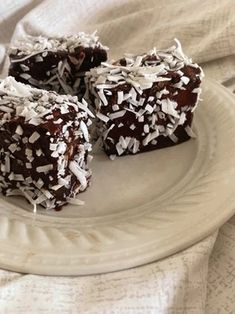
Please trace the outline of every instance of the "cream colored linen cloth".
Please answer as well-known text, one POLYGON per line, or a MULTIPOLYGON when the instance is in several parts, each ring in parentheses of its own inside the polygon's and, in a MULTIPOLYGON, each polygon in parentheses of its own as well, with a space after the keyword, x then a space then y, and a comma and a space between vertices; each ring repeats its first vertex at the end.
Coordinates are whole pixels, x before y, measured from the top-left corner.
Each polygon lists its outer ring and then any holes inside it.
MULTIPOLYGON (((163 260, 133 269, 102 275, 78 277, 52 277, 20 274, 0 269, 0 313, 64 313, 131 313, 143 314, 147 313, 168 314, 198 314, 202 313, 211 314, 235 313, 235 219, 233 218, 217 232, 204 240, 181 252, 163 260)), ((6 0, 0 2, 0 58, 3 64, 5 50, 12 36, 13 41, 26 33, 33 34, 58 35, 74 33, 81 31, 91 32, 97 30, 102 42, 110 47, 110 54, 114 58, 125 52, 143 52, 155 46, 162 48, 171 46, 175 37, 181 41, 186 53, 202 64, 208 77, 212 77, 224 83, 232 92, 235 88, 235 80, 231 77, 235 76, 235 0, 187 0, 145 0, 86 0, 45 0, 6 0)), ((5 61, 5 71, 9 64, 5 61)))

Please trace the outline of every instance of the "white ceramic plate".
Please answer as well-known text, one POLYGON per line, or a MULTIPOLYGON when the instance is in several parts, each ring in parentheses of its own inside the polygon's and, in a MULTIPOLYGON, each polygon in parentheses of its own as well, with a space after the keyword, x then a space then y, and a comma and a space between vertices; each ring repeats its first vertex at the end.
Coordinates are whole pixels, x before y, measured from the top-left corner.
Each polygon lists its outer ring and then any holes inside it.
POLYGON ((96 155, 93 164, 93 176, 92 187, 79 197, 87 203, 83 206, 66 206, 61 212, 43 211, 33 214, 32 209, 23 198, 1 198, 0 207, 0 267, 16 271, 50 275, 82 275, 115 271, 147 263, 167 256, 185 248, 200 240, 222 225, 235 211, 235 102, 232 96, 218 84, 208 81, 204 85, 203 101, 199 106, 195 116, 194 125, 198 138, 174 147, 137 155, 119 158, 112 162, 103 154, 96 155))

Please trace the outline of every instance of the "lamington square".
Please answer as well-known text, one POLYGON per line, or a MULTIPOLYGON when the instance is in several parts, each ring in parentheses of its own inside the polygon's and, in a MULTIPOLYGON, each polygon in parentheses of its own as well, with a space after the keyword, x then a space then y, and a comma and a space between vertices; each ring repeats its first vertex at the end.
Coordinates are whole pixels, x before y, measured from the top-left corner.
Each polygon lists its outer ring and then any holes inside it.
POLYGON ((51 90, 61 94, 77 95, 81 99, 85 91, 84 84, 84 73, 94 67, 99 66, 102 62, 107 60, 107 52, 108 48, 102 45, 99 41, 95 32, 91 35, 81 32, 76 35, 66 36, 58 38, 48 38, 41 36, 36 37, 30 36, 20 40, 10 47, 8 54, 10 59, 9 75, 14 77, 17 81, 47 90, 51 90))
POLYGON ((193 114, 198 102, 201 90, 200 86, 203 73, 201 68, 183 53, 180 42, 175 40, 177 44, 166 50, 158 50, 154 49, 147 53, 139 56, 129 54, 115 63, 102 63, 102 65, 87 72, 86 77, 87 90, 94 105, 98 121, 97 125, 98 135, 102 137, 104 151, 111 157, 137 153, 170 146, 181 143, 194 136, 191 126, 193 118, 193 114))
POLYGON ((78 193, 83 191, 88 187, 91 175, 89 164, 91 147, 87 128, 91 123, 92 114, 89 110, 86 102, 80 103, 76 96, 64 95, 33 88, 29 86, 15 81, 14 77, 8 77, 0 82, 0 190, 5 196, 16 195, 22 195, 36 208, 39 204, 48 209, 59 209, 68 202, 76 203, 75 198, 78 193))

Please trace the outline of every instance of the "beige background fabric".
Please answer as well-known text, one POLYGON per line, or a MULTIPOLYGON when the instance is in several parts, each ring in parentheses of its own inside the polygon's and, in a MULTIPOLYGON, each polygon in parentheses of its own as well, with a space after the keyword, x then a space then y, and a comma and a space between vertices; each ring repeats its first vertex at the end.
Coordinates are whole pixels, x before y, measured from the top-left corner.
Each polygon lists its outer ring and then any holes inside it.
MULTIPOLYGON (((224 224, 219 233, 215 233, 206 239, 182 252, 160 261, 133 269, 110 274, 80 277, 53 277, 26 275, 0 270, 0 313, 121 313, 194 314, 207 313, 212 314, 235 313, 235 218, 228 223, 224 224)), ((27 33, 35 35, 42 34, 55 36, 83 31, 91 32, 97 30, 103 43, 110 47, 110 54, 113 59, 125 52, 143 52, 153 47, 163 48, 172 45, 175 36, 181 41, 186 53, 196 61, 201 63, 207 75, 225 84, 232 92, 235 88, 235 81, 232 77, 235 73, 235 0, 187 0, 148 0, 144 1, 138 0, 65 0, 6 0, 0 2, 0 59, 6 73, 8 62, 4 62, 4 53, 10 41, 22 37, 27 33)))

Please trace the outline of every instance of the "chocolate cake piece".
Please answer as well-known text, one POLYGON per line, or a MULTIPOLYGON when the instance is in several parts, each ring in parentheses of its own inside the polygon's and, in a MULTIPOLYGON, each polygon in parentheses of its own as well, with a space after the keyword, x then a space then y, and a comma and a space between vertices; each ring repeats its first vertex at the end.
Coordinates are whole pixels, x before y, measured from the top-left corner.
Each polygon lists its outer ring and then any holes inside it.
POLYGON ((107 47, 103 46, 98 40, 98 36, 94 33, 90 35, 81 32, 76 35, 68 36, 57 38, 36 37, 28 36, 10 47, 9 52, 10 62, 9 75, 14 77, 18 81, 39 88, 56 91, 61 94, 77 95, 80 99, 84 94, 85 89, 84 84, 84 73, 94 67, 99 66, 102 62, 107 60, 107 47))
POLYGON ((94 99, 96 114, 99 121, 97 124, 98 132, 102 137, 104 150, 112 158, 127 154, 133 154, 174 145, 185 141, 194 136, 191 126, 193 118, 193 114, 199 99, 199 95, 201 91, 200 85, 203 74, 202 69, 184 54, 178 40, 176 40, 176 45, 166 50, 156 50, 155 48, 146 54, 138 56, 128 54, 122 59, 112 64, 108 63, 104 63, 99 67, 90 70, 86 76, 86 80, 87 88, 90 94, 94 99))
POLYGON ((33 88, 29 86, 15 81, 14 77, 8 77, 0 82, 0 190, 5 196, 16 195, 24 195, 28 201, 34 205, 34 210, 39 203, 47 209, 59 209, 64 203, 71 202, 76 203, 75 196, 88 187, 91 174, 88 165, 90 158, 88 154, 91 149, 87 127, 91 124, 91 113, 87 107, 87 102, 79 103, 76 96, 64 95, 33 88))

